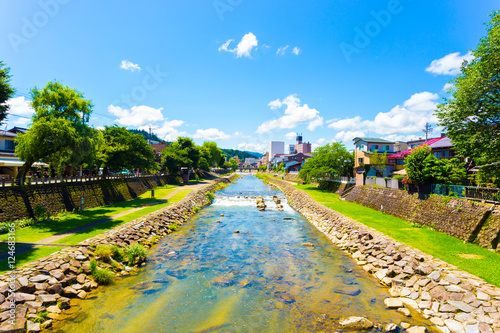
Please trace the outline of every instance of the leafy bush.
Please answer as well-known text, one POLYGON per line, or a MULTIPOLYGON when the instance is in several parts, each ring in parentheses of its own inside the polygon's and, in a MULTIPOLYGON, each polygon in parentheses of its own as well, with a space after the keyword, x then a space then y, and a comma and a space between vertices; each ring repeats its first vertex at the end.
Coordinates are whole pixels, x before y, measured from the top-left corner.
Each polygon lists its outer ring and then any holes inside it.
POLYGON ((110 270, 106 268, 96 268, 96 269, 92 274, 92 275, 94 279, 97 283, 102 285, 107 284, 112 281, 114 277, 114 273, 110 270))
POLYGON ((211 202, 214 200, 215 196, 215 194, 211 192, 207 192, 206 194, 205 192, 205 195, 208 201, 211 202))
POLYGON ((43 221, 48 219, 50 217, 46 208, 40 205, 38 205, 34 207, 33 212, 37 221, 43 221))
POLYGON ((144 247, 140 244, 132 244, 125 248, 125 253, 127 256, 129 265, 132 265, 139 261, 144 261, 146 258, 146 251, 144 247))
POLYGON ((115 260, 120 262, 123 261, 124 257, 124 255, 123 251, 119 246, 115 245, 114 244, 111 248, 112 253, 111 255, 115 260))
POLYGON ((105 245, 98 245, 95 251, 95 255, 99 257, 104 261, 107 262, 109 261, 109 257, 112 256, 113 252, 113 248, 111 246, 105 245))
POLYGON ((89 266, 91 271, 91 274, 94 274, 95 270, 96 271, 98 267, 97 261, 94 259, 93 258, 90 262, 89 266))
POLYGON ((24 228, 35 224, 36 222, 34 219, 30 218, 21 218, 23 219, 16 220, 15 223, 17 228, 24 228))
POLYGON ((167 228, 172 231, 176 231, 178 229, 178 225, 176 223, 172 223, 168 225, 167 228))

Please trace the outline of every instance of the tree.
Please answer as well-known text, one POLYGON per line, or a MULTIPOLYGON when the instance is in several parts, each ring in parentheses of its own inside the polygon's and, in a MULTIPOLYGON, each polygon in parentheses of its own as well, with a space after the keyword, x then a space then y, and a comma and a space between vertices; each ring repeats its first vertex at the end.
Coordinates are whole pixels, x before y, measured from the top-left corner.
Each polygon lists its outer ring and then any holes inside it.
POLYGON ((11 76, 9 75, 10 69, 9 67, 3 67, 6 65, 0 60, 0 124, 7 116, 7 112, 9 107, 6 103, 10 97, 11 98, 15 91, 11 86, 10 83, 11 76))
POLYGON ((385 169, 386 171, 387 159, 387 151, 382 154, 378 153, 376 149, 373 154, 370 157, 370 163, 372 167, 376 170, 377 176, 384 177, 385 169))
POLYGON ((446 129, 448 135, 452 140, 458 155, 471 158, 479 165, 500 161, 500 30, 500 11, 496 11, 491 14, 491 20, 487 25, 487 35, 481 39, 476 50, 471 50, 475 58, 470 63, 464 62, 459 75, 450 81, 454 86, 449 91, 452 97, 439 106, 436 113, 441 125, 446 129))
POLYGON ((206 141, 208 142, 204 142, 201 148, 203 152, 202 153, 207 160, 209 164, 209 165, 214 167, 218 166, 223 156, 222 151, 217 145, 215 142, 206 141))
POLYGON ((234 172, 238 167, 238 162, 237 164, 236 160, 231 158, 229 161, 224 164, 224 168, 229 169, 230 169, 234 172))
POLYGON ((426 159, 431 153, 431 148, 424 144, 415 148, 410 154, 406 156, 405 161, 405 167, 407 175, 408 180, 414 183, 418 184, 423 183, 427 180, 428 176, 424 171, 426 164, 426 159))
POLYGON ((348 171, 349 165, 353 162, 351 153, 348 152, 343 143, 339 142, 335 142, 319 147, 313 152, 313 156, 306 160, 299 173, 299 177, 305 181, 312 179, 336 179, 342 175, 345 175, 348 171))
POLYGON ((67 165, 76 166, 80 165, 90 158, 94 150, 92 138, 92 132, 86 123, 92 111, 92 104, 90 100, 86 100, 82 93, 52 80, 42 91, 35 87, 31 90, 32 106, 35 112, 32 118, 33 122, 32 127, 24 134, 19 134, 16 140, 17 144, 16 151, 17 155, 25 162, 19 171, 17 177, 23 185, 25 176, 35 161, 42 160, 53 165, 60 175, 67 165), (50 126, 54 126, 54 132, 49 134, 50 126))
POLYGON ((199 149, 195 145, 192 139, 187 137, 179 137, 176 141, 162 151, 162 166, 166 168, 170 174, 176 174, 180 171, 181 167, 198 168, 198 164, 200 159, 200 153, 199 149))
POLYGON ((155 161, 155 155, 152 148, 141 134, 135 134, 128 131, 125 127, 115 126, 106 126, 102 132, 103 138, 102 145, 99 146, 98 159, 100 166, 104 168, 103 173, 104 177, 108 173, 108 169, 117 172, 124 170, 122 169, 134 170, 138 168, 145 170, 158 170, 159 168, 155 161))

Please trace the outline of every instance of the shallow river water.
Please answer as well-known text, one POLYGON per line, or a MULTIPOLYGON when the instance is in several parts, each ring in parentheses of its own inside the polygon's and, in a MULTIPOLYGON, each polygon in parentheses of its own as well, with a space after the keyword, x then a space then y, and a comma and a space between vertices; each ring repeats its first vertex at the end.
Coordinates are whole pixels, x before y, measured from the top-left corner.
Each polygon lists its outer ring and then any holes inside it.
POLYGON ((285 196, 253 176, 245 176, 232 185, 217 193, 213 204, 202 210, 176 232, 166 237, 151 250, 146 267, 135 275, 119 279, 112 286, 102 287, 90 294, 91 297, 69 311, 74 313, 55 328, 56 332, 313 332, 341 331, 337 323, 340 318, 353 315, 366 317, 377 324, 408 322, 417 325, 417 319, 407 318, 395 311, 385 309, 383 300, 389 296, 386 289, 379 287, 372 277, 356 266, 352 259, 332 245, 329 240, 286 204, 285 196), (265 197, 268 208, 262 213, 255 207, 255 196, 265 197), (277 194, 285 204, 285 211, 278 211, 272 199, 277 194), (300 245, 304 243, 313 243, 313 247, 300 245))

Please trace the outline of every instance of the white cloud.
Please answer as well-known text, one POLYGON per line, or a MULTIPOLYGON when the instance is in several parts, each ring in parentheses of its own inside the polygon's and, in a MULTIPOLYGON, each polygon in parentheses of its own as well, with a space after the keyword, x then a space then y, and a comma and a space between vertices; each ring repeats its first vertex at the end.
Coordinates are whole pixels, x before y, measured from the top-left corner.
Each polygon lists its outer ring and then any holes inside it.
POLYGON ((323 124, 323 118, 319 115, 319 111, 313 108, 309 108, 308 104, 300 105, 300 99, 294 95, 290 95, 282 101, 278 99, 271 102, 268 105, 272 110, 286 105, 285 115, 277 119, 267 121, 260 125, 255 133, 265 133, 277 128, 282 128, 290 129, 302 124, 308 124, 307 127, 311 132, 323 124))
POLYGON ((348 130, 352 129, 359 128, 359 125, 362 119, 360 116, 355 116, 357 117, 343 119, 331 122, 327 127, 332 128, 336 130, 348 130))
POLYGON ((233 137, 249 138, 251 138, 251 136, 249 135, 244 135, 244 133, 237 131, 233 134, 233 137))
POLYGON ((31 102, 27 100, 25 100, 25 97, 21 96, 22 97, 18 97, 7 100, 6 103, 9 107, 8 114, 26 117, 30 117, 34 114, 34 110, 31 106, 31 102))
POLYGON ((301 51, 301 49, 297 47, 294 47, 292 51, 293 54, 295 55, 299 55, 301 51))
MULTIPOLYGON (((184 136, 188 136, 188 132, 180 131, 176 128, 184 125, 184 121, 180 120, 171 120, 165 119, 164 123, 158 128, 154 131, 158 136, 164 140, 169 141, 176 141, 177 137, 184 136)), ((149 126, 142 126, 144 127, 139 127, 139 129, 149 130, 149 126)))
POLYGON ((285 138, 291 140, 295 138, 296 137, 296 133, 294 132, 290 132, 286 134, 285 133, 285 138))
POLYGON ((110 105, 108 107, 108 111, 114 115, 118 117, 117 122, 122 125, 127 126, 142 126, 154 122, 159 121, 164 119, 162 112, 163 108, 156 109, 145 105, 138 106, 134 106, 130 109, 132 110, 124 109, 118 106, 110 105))
POLYGON ((434 101, 440 98, 438 94, 427 92, 420 92, 422 93, 417 93, 411 96, 409 100, 405 101, 403 105, 406 108, 411 111, 432 111, 436 109, 437 103, 434 101))
POLYGON ((447 55, 442 58, 434 60, 431 63, 426 69, 426 71, 432 73, 440 75, 456 75, 460 73, 460 69, 462 64, 464 60, 470 61, 474 59, 473 55, 470 51, 466 54, 462 55, 458 52, 452 53, 447 55))
POLYGON ((120 67, 120 68, 125 70, 129 70, 133 72, 136 70, 139 70, 140 72, 141 68, 138 64, 135 64, 127 60, 122 60, 120 67))
POLYGON ((258 47, 258 41, 256 37, 253 33, 249 32, 243 36, 241 40, 235 48, 229 49, 229 44, 235 40, 231 39, 227 41, 218 48, 218 51, 224 51, 232 53, 235 53, 238 58, 243 57, 241 56, 251 57, 251 53, 252 49, 258 47))
POLYGON ((351 143, 354 138, 357 137, 363 137, 365 136, 365 132, 361 131, 341 131, 335 134, 335 140, 340 141, 341 141, 344 143, 351 143))
POLYGON ((240 150, 256 152, 260 152, 262 153, 266 151, 267 148, 268 150, 268 144, 264 143, 260 144, 250 143, 241 143, 237 145, 236 149, 240 150))
POLYGON ((223 140, 231 138, 231 135, 229 135, 215 128, 211 128, 207 129, 198 129, 194 135, 193 134, 193 138, 202 138, 208 140, 223 140))
POLYGON ((325 138, 321 138, 319 139, 315 142, 319 145, 320 145, 324 144, 327 140, 325 138))
POLYGON ((280 47, 279 47, 276 53, 278 55, 284 55, 286 51, 289 47, 289 45, 284 46, 280 47))
POLYGON ((335 139, 345 142, 349 142, 349 138, 351 139, 357 136, 361 136, 368 132, 375 134, 388 136, 393 135, 406 135, 419 132, 424 128, 426 122, 433 124, 439 122, 433 112, 436 106, 435 100, 439 97, 435 93, 423 92, 412 95, 408 100, 403 103, 403 106, 397 105, 388 112, 381 112, 376 115, 373 120, 364 120, 358 116, 351 118, 333 121, 327 126, 341 132, 335 134, 335 139))

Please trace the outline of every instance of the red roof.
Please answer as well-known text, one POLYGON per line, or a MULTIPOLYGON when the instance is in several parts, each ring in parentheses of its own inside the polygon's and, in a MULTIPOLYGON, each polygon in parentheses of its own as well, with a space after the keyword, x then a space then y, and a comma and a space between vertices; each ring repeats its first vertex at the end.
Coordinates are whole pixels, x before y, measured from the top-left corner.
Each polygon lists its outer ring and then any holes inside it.
POLYGON ((387 158, 403 158, 408 155, 416 148, 423 145, 428 145, 428 146, 435 143, 442 139, 443 139, 443 137, 439 137, 437 138, 433 138, 421 144, 420 145, 402 152, 397 153, 387 156, 387 158))

